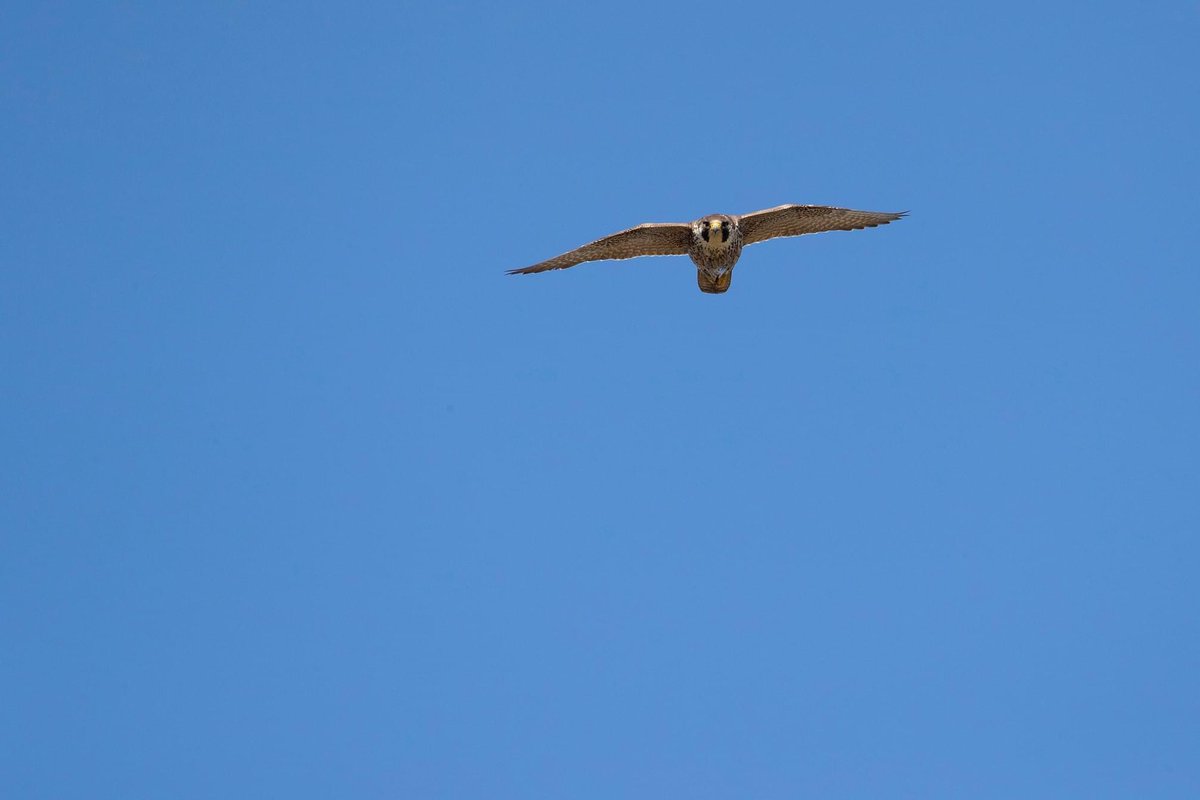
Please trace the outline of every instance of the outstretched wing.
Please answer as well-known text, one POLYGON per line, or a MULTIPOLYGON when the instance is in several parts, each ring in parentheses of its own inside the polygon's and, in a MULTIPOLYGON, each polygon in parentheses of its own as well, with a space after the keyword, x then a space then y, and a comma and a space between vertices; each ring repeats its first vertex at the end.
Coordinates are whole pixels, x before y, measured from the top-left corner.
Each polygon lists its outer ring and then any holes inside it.
POLYGON ((785 237, 836 230, 855 230, 883 225, 904 217, 907 212, 896 213, 861 211, 837 207, 789 204, 740 216, 739 220, 744 246, 778 237, 785 237))
POLYGON ((556 257, 525 268, 510 270, 507 274, 529 274, 571 267, 584 262, 600 260, 625 259, 641 256, 687 254, 691 240, 691 225, 684 223, 647 223, 602 238, 556 257))

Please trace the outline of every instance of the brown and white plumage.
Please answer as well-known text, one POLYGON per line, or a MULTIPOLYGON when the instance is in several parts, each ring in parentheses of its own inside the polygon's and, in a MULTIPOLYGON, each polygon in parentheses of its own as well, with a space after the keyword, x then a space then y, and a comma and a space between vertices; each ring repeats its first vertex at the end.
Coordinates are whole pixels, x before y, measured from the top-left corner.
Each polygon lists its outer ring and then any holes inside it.
POLYGON ((507 274, 530 274, 552 270, 568 268, 584 262, 599 260, 614 260, 653 255, 682 255, 688 253, 692 238, 691 224, 683 223, 646 223, 599 239, 556 257, 525 268, 510 270, 507 274))
POLYGON ((646 255, 688 255, 697 267, 699 288, 706 293, 723 293, 729 289, 732 269, 738 260, 743 246, 774 238, 837 230, 855 230, 886 224, 902 217, 907 213, 873 212, 826 206, 802 205, 785 205, 740 216, 710 215, 689 223, 648 223, 607 236, 553 258, 525 268, 510 270, 508 274, 529 274, 571 267, 588 261, 622 259, 646 255))
POLYGON ((759 211, 741 216, 739 220, 745 246, 774 238, 841 230, 857 230, 886 224, 903 217, 907 212, 896 213, 860 211, 838 207, 790 204, 759 211))

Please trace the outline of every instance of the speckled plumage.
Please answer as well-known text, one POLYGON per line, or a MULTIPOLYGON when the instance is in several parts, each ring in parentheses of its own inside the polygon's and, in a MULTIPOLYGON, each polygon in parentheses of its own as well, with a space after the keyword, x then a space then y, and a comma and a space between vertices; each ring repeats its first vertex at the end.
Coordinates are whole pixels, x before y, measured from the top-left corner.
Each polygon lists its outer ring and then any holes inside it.
POLYGON ((740 216, 709 215, 690 223, 648 223, 607 236, 556 257, 525 268, 510 270, 508 274, 529 274, 571 267, 588 261, 624 259, 647 255, 688 255, 696 266, 699 289, 707 293, 723 293, 729 289, 732 270, 745 246, 774 238, 837 230, 855 230, 883 225, 903 217, 905 213, 859 211, 838 207, 803 205, 784 205, 740 216))

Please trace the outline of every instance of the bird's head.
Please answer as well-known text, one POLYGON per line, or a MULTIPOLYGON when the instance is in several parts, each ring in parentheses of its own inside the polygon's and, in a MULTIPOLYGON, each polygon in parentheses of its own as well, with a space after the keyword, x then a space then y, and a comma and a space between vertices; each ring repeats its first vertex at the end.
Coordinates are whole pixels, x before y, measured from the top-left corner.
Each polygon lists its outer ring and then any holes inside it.
POLYGON ((693 225, 693 233, 709 246, 720 246, 728 241, 732 233, 732 219, 725 215, 710 215, 697 220, 693 225))

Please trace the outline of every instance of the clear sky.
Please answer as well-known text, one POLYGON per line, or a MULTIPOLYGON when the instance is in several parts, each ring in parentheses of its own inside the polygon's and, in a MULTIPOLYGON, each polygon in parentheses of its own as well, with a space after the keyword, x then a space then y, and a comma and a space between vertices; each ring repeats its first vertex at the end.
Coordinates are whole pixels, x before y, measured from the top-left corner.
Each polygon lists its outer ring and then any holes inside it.
POLYGON ((321 4, 55 3, 13 6, 0 13, 0 790, 4 798, 1192 798, 1200 796, 1200 163, 1200 5, 1188 3, 321 4), (527 278, 503 274, 630 225, 760 209, 793 201, 912 213, 890 227, 769 242, 745 251, 728 295, 701 295, 686 257, 600 263, 527 278))

